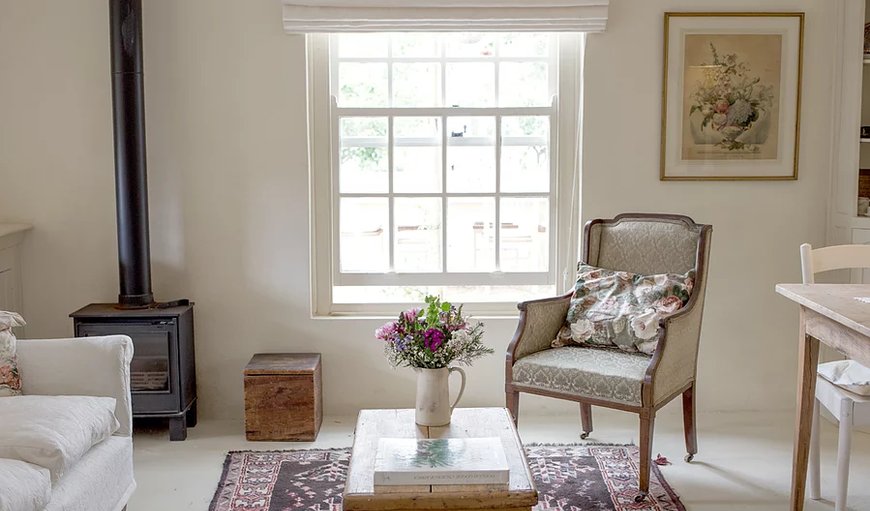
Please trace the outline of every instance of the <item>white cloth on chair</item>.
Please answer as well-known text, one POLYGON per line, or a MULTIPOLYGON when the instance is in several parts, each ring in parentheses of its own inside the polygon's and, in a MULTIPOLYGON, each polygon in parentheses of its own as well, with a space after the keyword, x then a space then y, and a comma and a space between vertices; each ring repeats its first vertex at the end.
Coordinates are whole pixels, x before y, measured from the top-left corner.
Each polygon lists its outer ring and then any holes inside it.
POLYGON ((818 365, 818 374, 826 380, 843 389, 856 394, 864 396, 870 396, 870 369, 855 361, 851 360, 841 360, 818 365))

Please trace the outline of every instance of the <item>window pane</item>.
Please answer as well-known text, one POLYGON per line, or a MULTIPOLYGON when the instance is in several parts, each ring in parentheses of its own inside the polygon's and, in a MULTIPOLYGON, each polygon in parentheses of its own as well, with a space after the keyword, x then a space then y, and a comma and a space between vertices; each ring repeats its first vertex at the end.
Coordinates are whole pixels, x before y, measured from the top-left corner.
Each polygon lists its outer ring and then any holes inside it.
POLYGON ((344 272, 384 272, 388 270, 389 263, 388 214, 388 198, 341 198, 340 203, 340 269, 344 272))
POLYGON ((394 203, 395 211, 394 215, 396 230, 395 239, 394 266, 395 272, 438 272, 442 270, 441 257, 442 224, 441 203, 441 197, 433 198, 395 198, 394 203))
POLYGON ((495 192, 495 119, 491 117, 452 117, 447 119, 448 140, 447 163, 447 191, 454 193, 495 192))
POLYGON ((512 116, 502 118, 501 180, 500 184, 502 192, 548 192, 550 184, 549 137, 549 118, 541 116, 512 116))
POLYGON ((355 34, 349 33, 338 36, 338 54, 339 58, 387 58, 387 47, 388 39, 386 34, 355 34))
MULTIPOLYGON (((499 302, 514 302, 551 297, 557 293, 555 285, 501 285, 499 286, 333 286, 333 302, 342 304, 361 303, 417 303, 422 304, 426 295, 441 296, 455 304, 464 303, 499 302)), ((396 309, 392 306, 391 311, 396 309)))
POLYGON ((496 35, 489 33, 451 33, 444 36, 446 43, 446 55, 449 57, 493 57, 496 41, 496 35))
POLYGON ((484 107, 495 106, 495 93, 494 76, 495 68, 493 63, 481 62, 471 63, 448 63, 446 71, 446 106, 465 107, 484 107))
POLYGON ((388 88, 387 63, 365 63, 343 62, 339 63, 338 76, 339 89, 338 94, 338 105, 344 107, 388 107, 388 88))
POLYGON ((500 42, 499 55, 505 57, 547 57, 549 53, 549 45, 551 36, 547 34, 535 33, 509 33, 501 35, 500 42))
POLYGON ((495 270, 495 200, 491 197, 475 197, 473 198, 448 198, 447 207, 447 270, 457 272, 489 272, 495 270))
POLYGON ((432 117, 395 117, 394 122, 394 191, 398 193, 440 193, 442 189, 442 139, 440 118, 432 117))
POLYGON ((550 94, 548 70, 548 64, 544 62, 501 62, 500 67, 500 94, 499 105, 512 107, 533 106, 548 106, 550 102, 550 94))
POLYGON ((387 123, 387 119, 383 117, 374 117, 370 118, 341 118, 340 123, 340 152, 339 175, 339 190, 343 193, 384 193, 388 191, 387 123))
POLYGON ((547 198, 502 198, 500 202, 501 225, 500 234, 500 254, 501 270, 505 272, 539 272, 548 270, 549 246, 549 202, 547 198))
POLYGON ((393 107, 429 107, 440 106, 441 96, 440 63, 394 63, 393 68, 393 107))
POLYGON ((439 36, 434 34, 414 33, 394 33, 392 36, 392 53, 393 57, 439 57, 439 36))

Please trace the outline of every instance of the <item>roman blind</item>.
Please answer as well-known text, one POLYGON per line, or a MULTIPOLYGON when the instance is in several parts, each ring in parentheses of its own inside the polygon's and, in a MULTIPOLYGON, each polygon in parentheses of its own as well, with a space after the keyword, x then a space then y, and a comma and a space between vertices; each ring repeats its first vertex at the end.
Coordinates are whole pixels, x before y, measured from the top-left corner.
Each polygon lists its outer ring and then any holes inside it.
POLYGON ((375 32, 402 32, 425 31, 429 32, 470 31, 601 32, 606 28, 609 0, 283 0, 283 26, 288 33, 375 32))

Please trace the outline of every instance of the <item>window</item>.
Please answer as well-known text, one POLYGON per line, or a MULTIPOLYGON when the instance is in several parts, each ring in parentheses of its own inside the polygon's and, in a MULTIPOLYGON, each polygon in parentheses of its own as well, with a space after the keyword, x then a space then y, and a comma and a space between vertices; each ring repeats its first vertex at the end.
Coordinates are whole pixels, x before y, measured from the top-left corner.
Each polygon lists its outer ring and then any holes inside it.
POLYGON ((312 244, 314 313, 395 312, 395 304, 420 301, 425 293, 438 294, 484 312, 509 312, 518 300, 550 296, 564 288, 563 276, 576 258, 559 256, 575 253, 576 203, 577 80, 582 37, 531 33, 395 33, 309 36, 310 54, 309 84, 313 214, 312 244))

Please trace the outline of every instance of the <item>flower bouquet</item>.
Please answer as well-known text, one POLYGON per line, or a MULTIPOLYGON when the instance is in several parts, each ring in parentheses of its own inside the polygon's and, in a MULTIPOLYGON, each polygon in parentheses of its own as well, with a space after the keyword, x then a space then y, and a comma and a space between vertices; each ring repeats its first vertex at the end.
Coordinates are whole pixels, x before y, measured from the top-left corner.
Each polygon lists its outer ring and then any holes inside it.
POLYGON ((710 127, 716 135, 717 146, 730 151, 747 149, 747 145, 763 143, 767 137, 769 129, 766 117, 772 109, 775 96, 773 85, 763 83, 760 77, 752 73, 750 65, 733 53, 720 55, 715 46, 711 43, 712 63, 700 65, 704 70, 703 79, 697 83, 690 97, 692 103, 689 113, 690 117, 697 112, 700 114, 700 134, 710 127), (745 136, 750 130, 757 131, 753 136, 745 136))
POLYGON ((457 307, 434 296, 425 296, 426 308, 412 308, 399 314, 398 319, 387 323, 376 330, 375 337, 385 342, 385 352, 391 364, 395 367, 403 366, 407 367, 431 369, 446 368, 453 362, 463 365, 470 365, 475 359, 495 351, 483 344, 482 337, 484 332, 482 323, 471 321, 462 315, 462 306, 457 307))
POLYGON ((385 352, 391 365, 395 367, 401 366, 414 368, 417 373, 417 393, 416 422, 421 425, 438 426, 449 423, 452 410, 461 397, 465 387, 466 377, 462 369, 448 366, 452 363, 469 366, 475 359, 495 351, 482 343, 483 324, 469 319, 462 314, 462 306, 457 307, 434 296, 425 296, 425 308, 413 308, 400 313, 397 320, 386 323, 375 331, 375 337, 385 342, 385 352), (450 372, 459 372, 462 378, 461 388, 455 401, 449 405, 448 388, 448 377, 450 372))

